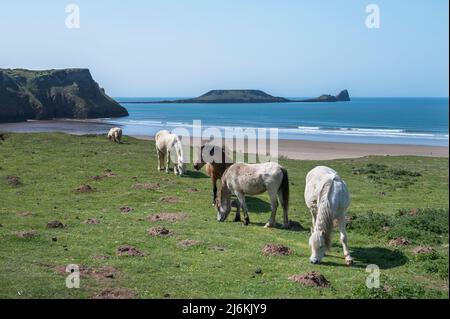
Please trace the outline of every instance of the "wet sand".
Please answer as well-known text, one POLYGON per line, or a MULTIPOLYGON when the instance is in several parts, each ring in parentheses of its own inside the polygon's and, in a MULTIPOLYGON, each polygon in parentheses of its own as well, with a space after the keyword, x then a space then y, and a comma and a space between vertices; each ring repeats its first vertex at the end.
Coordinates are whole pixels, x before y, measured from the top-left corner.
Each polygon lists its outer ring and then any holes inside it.
MULTIPOLYGON (((392 156, 411 155, 416 156, 445 157, 449 157, 449 148, 437 146, 407 145, 379 144, 365 144, 347 143, 321 142, 297 140, 279 140, 278 145, 278 155, 293 159, 306 160, 325 160, 362 157, 371 155, 392 156)), ((91 121, 79 120, 55 120, 53 121, 34 121, 15 123, 0 123, 0 132, 62 132, 79 135, 88 134, 105 134, 113 125, 93 120, 91 121)), ((135 138, 147 140, 151 140, 154 138, 147 136, 134 136, 135 138)))

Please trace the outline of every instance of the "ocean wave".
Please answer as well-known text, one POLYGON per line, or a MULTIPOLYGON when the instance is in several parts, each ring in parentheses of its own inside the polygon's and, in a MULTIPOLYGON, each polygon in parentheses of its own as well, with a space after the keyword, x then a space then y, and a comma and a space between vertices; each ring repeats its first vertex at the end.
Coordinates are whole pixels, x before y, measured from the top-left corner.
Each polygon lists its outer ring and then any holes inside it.
MULTIPOLYGON (((430 132, 419 132, 409 131, 405 129, 381 128, 336 127, 309 126, 299 126, 295 128, 278 128, 279 134, 288 135, 292 135, 337 136, 360 137, 404 138, 411 138, 448 140, 450 134, 430 132)), ((181 127, 189 129, 193 128, 193 123, 178 122, 172 121, 144 120, 136 120, 129 119, 125 120, 108 120, 107 122, 119 125, 128 126, 140 126, 158 128, 160 129, 164 128, 171 129, 181 127)), ((217 128, 221 130, 228 130, 239 129, 243 130, 248 129, 258 129, 258 127, 249 127, 235 126, 202 124, 202 128, 217 128)))

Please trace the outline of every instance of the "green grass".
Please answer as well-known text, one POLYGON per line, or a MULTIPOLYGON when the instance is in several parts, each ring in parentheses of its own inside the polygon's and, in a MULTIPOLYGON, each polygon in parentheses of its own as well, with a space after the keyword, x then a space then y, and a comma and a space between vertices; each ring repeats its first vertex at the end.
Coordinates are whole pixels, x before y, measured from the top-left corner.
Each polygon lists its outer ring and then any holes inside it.
POLYGON ((288 168, 291 185, 290 219, 301 223, 308 230, 310 226, 310 215, 304 203, 303 194, 306 173, 316 165, 332 166, 346 180, 352 196, 349 214, 353 218, 349 230, 349 245, 355 261, 353 268, 345 266, 338 234, 334 234, 332 248, 320 266, 309 264, 308 231, 291 231, 278 228, 266 229, 262 227, 270 215, 267 194, 248 201, 251 224, 247 227, 233 222, 217 223, 212 205, 210 180, 204 174, 195 172, 189 164, 189 176, 179 177, 156 170, 156 157, 153 143, 125 137, 122 145, 110 143, 104 136, 72 136, 64 134, 10 134, 0 147, 0 298, 91 298, 106 287, 123 287, 135 291, 138 298, 448 298, 448 159, 413 157, 370 157, 349 160, 313 161, 282 160, 281 164, 288 168), (114 279, 81 278, 81 289, 66 289, 65 274, 56 272, 55 267, 72 263, 92 267, 111 265, 119 270, 114 279), (311 288, 289 281, 288 276, 318 270, 331 282, 331 288, 311 288), (376 263, 381 269, 381 289, 370 290, 365 287, 365 266, 376 263), (286 257, 266 257, 260 252, 265 243, 279 243, 290 247, 294 253, 286 257), (153 223, 147 220, 147 216, 159 212, 186 212, 190 218, 173 223, 164 221, 153 223), (116 248, 123 244, 133 245, 147 253, 146 257, 125 257, 116 255, 116 248), (147 236, 147 229, 163 225, 175 233, 166 238, 147 236), (411 250, 417 245, 433 246, 435 253, 415 258, 411 250), (413 244, 405 247, 389 247, 389 240, 397 236, 409 239, 413 244), (183 239, 200 240, 200 245, 182 249, 176 244, 183 239), (131 187, 138 183, 159 183, 160 189, 138 189, 131 187), (101 174, 110 168, 117 176, 94 181, 90 177, 101 174), (47 229, 46 224, 53 220, 61 220, 67 227, 63 229, 47 229), (18 238, 15 232, 37 230, 37 236, 30 238, 18 238), (79 193, 74 190, 83 184, 88 184, 96 190, 91 193, 79 193), (174 196, 180 199, 179 203, 171 204, 158 201, 162 196, 174 196), (7 176, 19 176, 21 183, 15 186, 7 183, 7 176), (97 218, 102 222, 96 226, 83 223, 88 218, 97 218), (129 205, 135 211, 123 215, 119 209, 129 205), (210 246, 224 246, 226 251, 211 250, 210 246), (97 255, 111 256, 106 260, 93 259, 97 255), (33 212, 31 216, 22 216, 20 212, 33 212), (254 273, 259 266, 262 274, 254 273), (194 187, 199 192, 187 192, 194 187))

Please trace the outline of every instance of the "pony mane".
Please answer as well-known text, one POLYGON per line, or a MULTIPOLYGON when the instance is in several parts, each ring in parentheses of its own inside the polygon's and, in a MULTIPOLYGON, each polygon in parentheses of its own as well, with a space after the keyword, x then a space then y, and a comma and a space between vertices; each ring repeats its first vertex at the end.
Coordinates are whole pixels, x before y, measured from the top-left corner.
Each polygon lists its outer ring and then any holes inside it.
POLYGON ((318 209, 315 228, 315 231, 323 232, 323 236, 325 241, 325 246, 328 250, 331 245, 331 236, 333 228, 333 213, 330 204, 329 195, 332 189, 335 175, 325 181, 320 192, 318 202, 318 209))

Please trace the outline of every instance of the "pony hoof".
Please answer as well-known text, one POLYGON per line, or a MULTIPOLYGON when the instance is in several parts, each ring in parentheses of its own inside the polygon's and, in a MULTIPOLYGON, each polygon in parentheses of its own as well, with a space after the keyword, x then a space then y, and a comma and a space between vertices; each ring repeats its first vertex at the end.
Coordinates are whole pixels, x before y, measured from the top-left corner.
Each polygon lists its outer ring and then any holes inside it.
POLYGON ((264 228, 269 228, 274 227, 274 225, 268 222, 268 223, 265 224, 264 228))
POLYGON ((237 216, 234 220, 234 222, 241 222, 241 218, 237 218, 237 216))
POLYGON ((346 262, 345 260, 347 266, 352 266, 353 264, 353 259, 351 258, 346 258, 346 262))

